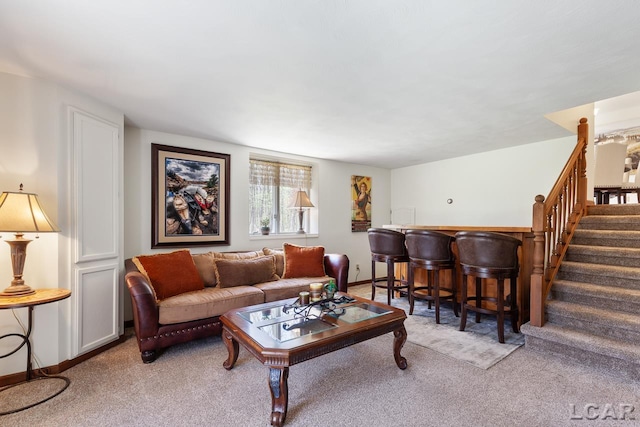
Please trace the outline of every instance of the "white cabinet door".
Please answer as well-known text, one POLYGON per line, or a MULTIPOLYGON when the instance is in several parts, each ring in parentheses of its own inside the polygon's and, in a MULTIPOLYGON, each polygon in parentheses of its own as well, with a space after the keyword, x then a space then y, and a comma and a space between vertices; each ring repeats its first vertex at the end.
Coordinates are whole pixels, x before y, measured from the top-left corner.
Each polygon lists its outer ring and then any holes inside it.
POLYGON ((72 268, 72 309, 73 335, 71 340, 72 357, 85 353, 119 338, 121 289, 119 285, 120 267, 122 263, 119 249, 121 240, 120 161, 122 150, 118 125, 69 106, 72 170, 70 191, 72 203, 71 210, 72 225, 70 233, 72 268))

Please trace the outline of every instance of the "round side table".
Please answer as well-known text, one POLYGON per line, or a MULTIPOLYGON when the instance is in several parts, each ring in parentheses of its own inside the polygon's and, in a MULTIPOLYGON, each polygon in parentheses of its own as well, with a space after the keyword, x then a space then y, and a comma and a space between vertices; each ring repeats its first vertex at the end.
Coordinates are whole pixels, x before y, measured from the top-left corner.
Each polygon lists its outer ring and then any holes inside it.
POLYGON ((65 383, 64 387, 53 394, 39 401, 26 406, 4 412, 0 412, 0 416, 18 412, 40 404, 49 400, 63 392, 70 385, 70 380, 66 377, 57 375, 35 376, 32 370, 30 336, 32 331, 33 321, 33 310, 35 306, 59 301, 68 298, 71 294, 70 290, 55 288, 50 289, 36 289, 34 294, 16 297, 0 297, 0 309, 7 309, 28 308, 28 328, 26 334, 12 333, 0 336, 0 340, 9 337, 18 337, 23 340, 15 349, 3 355, 0 355, 0 359, 7 357, 14 354, 24 346, 27 345, 27 359, 26 380, 19 383, 10 385, 0 389, 0 393, 13 387, 21 385, 30 381, 48 379, 62 379, 65 383))

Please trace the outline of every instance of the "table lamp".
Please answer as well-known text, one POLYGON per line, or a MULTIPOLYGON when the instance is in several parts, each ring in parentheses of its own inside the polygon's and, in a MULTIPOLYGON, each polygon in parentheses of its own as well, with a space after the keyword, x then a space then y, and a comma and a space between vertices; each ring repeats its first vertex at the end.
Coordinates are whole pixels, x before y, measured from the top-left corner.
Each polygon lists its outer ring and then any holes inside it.
POLYGON ((11 249, 11 259, 14 278, 10 286, 0 293, 0 296, 7 297, 30 295, 36 292, 25 283, 22 277, 26 254, 26 246, 32 241, 23 238, 25 232, 59 232, 59 228, 48 218, 41 205, 36 194, 22 192, 24 186, 20 184, 20 192, 3 192, 0 196, 0 232, 15 232, 15 240, 6 240, 11 249))
POLYGON ((294 201, 290 207, 299 209, 299 230, 296 232, 299 234, 304 234, 305 232, 303 228, 303 224, 304 208, 309 208, 314 206, 311 202, 305 190, 301 190, 296 193, 294 201))

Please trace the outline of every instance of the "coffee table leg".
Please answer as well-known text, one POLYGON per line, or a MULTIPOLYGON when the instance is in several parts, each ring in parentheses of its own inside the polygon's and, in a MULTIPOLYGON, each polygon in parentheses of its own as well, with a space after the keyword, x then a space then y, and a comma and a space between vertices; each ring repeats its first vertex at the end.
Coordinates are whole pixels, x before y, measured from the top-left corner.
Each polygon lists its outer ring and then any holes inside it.
POLYGON ((228 330, 224 326, 222 333, 222 338, 224 343, 228 350, 228 359, 223 363, 223 367, 228 370, 231 370, 237 360, 239 352, 239 344, 231 335, 228 330))
POLYGON ((396 363, 399 368, 403 370, 407 368, 407 362, 405 358, 400 355, 400 352, 407 339, 407 334, 406 330, 403 325, 401 328, 394 331, 394 356, 396 363))
POLYGON ((282 367, 280 368, 270 368, 269 377, 269 384, 272 398, 272 402, 271 425, 279 427, 283 425, 286 417, 288 402, 288 379, 289 367, 282 367))

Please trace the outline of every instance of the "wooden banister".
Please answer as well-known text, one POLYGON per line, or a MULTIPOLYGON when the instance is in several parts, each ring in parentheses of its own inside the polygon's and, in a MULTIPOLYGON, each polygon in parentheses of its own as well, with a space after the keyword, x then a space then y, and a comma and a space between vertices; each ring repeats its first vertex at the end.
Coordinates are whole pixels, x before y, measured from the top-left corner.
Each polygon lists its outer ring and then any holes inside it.
POLYGON ((586 211, 587 193, 586 162, 586 149, 588 141, 588 126, 586 118, 581 118, 578 126, 577 143, 555 184, 546 199, 541 195, 536 196, 533 208, 532 230, 534 235, 533 261, 533 268, 531 278, 531 300, 530 325, 540 327, 545 324, 545 303, 561 262, 563 259, 577 224, 586 211))

